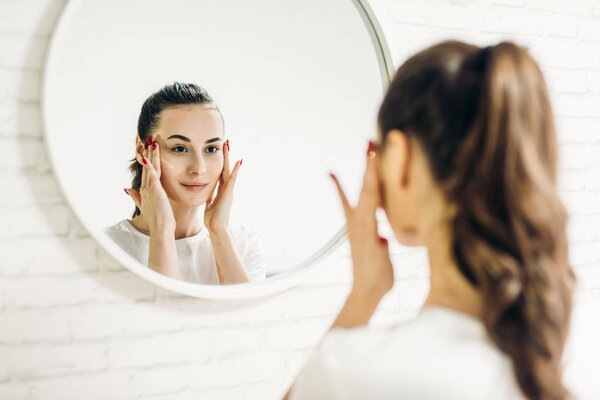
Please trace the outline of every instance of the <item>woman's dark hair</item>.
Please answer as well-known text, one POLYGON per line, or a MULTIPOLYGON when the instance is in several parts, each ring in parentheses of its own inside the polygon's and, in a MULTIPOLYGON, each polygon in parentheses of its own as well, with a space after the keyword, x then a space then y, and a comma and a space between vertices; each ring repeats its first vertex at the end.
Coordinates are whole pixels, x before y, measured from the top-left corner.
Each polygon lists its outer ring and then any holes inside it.
POLYGON ((562 382, 562 354, 568 333, 573 300, 574 273, 568 261, 568 245, 566 230, 568 215, 557 193, 557 140, 548 90, 540 68, 525 49, 511 42, 483 48, 456 41, 446 41, 415 54, 398 69, 380 108, 378 121, 383 143, 390 130, 398 129, 416 140, 425 152, 435 180, 447 200, 458 211, 449 219, 452 235, 451 250, 458 267, 467 280, 482 293, 484 301, 484 324, 494 343, 510 357, 520 388, 529 399, 563 399, 571 397, 562 382))
MULTIPOLYGON (((211 97, 205 89, 195 84, 175 82, 173 84, 167 85, 146 99, 142 107, 138 120, 138 125, 137 129, 140 140, 144 143, 157 127, 160 120, 160 113, 167 108, 182 105, 194 105, 194 104, 210 106, 218 110, 224 127, 224 123, 222 115, 211 97)), ((134 156, 129 167, 133 176, 132 181, 132 188, 139 191, 141 185, 142 171, 143 167, 134 156)), ((137 205, 131 218, 134 218, 141 213, 137 205)))

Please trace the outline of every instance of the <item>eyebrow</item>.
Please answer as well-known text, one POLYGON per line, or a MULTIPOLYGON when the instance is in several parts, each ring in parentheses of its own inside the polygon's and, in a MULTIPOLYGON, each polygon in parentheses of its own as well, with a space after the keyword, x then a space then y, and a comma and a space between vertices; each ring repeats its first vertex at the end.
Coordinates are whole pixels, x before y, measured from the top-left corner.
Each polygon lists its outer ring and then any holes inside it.
MULTIPOLYGON (((175 134, 176 135, 172 135, 165 140, 168 140, 174 138, 176 138, 186 142, 191 142, 191 140, 183 135, 175 134)), ((211 143, 223 140, 219 137, 215 137, 215 138, 209 139, 204 143, 208 144, 206 143, 211 143)))

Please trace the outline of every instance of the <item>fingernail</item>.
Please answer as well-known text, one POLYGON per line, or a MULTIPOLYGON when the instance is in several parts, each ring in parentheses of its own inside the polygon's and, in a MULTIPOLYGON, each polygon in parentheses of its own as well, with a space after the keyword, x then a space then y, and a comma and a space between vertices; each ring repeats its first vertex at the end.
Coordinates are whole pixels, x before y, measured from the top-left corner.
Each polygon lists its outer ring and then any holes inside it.
POLYGON ((226 142, 227 150, 230 151, 230 144, 228 139, 226 142))
POLYGON ((382 237, 379 237, 379 240, 380 244, 385 245, 388 243, 387 239, 382 237))
POLYGON ((243 159, 241 159, 240 162, 240 167, 242 165, 243 161, 243 159))
POLYGON ((144 143, 144 148, 147 149, 149 144, 150 144, 151 140, 151 137, 148 137, 144 143))
POLYGON ((147 164, 147 162, 145 158, 146 157, 142 157, 142 160, 144 164, 147 164))
POLYGON ((367 152, 367 156, 369 156, 371 152, 375 152, 376 148, 375 149, 375 144, 371 141, 369 141, 367 152))
POLYGON ((157 145, 157 143, 155 142, 153 142, 152 145, 153 150, 156 149, 157 145))
POLYGON ((128 194, 127 189, 124 189, 125 193, 129 196, 129 192, 128 194))

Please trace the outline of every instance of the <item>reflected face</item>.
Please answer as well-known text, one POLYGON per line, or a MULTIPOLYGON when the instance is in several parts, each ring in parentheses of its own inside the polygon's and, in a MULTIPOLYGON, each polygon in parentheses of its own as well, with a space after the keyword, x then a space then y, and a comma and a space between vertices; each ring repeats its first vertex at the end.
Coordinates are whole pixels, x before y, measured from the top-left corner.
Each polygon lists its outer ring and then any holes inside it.
POLYGON ((217 184, 223 168, 223 155, 224 135, 222 121, 219 111, 209 106, 201 105, 183 105, 167 108, 161 112, 158 127, 153 133, 153 138, 160 144, 161 160, 161 183, 169 198, 173 201, 189 207, 198 206, 206 203, 217 184))

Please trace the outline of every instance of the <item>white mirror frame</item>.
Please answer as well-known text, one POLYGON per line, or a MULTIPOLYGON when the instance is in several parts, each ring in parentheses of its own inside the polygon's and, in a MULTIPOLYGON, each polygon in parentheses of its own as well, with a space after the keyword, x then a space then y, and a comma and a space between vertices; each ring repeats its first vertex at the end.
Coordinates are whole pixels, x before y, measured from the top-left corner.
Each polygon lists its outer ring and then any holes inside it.
MULTIPOLYGON (((314 271, 321 261, 338 247, 346 237, 346 227, 344 226, 318 251, 302 263, 287 271, 280 273, 261 282, 218 286, 193 283, 171 278, 142 265, 107 236, 97 234, 86 226, 89 233, 96 241, 119 262, 137 275, 158 286, 175 292, 197 298, 227 300, 249 299, 271 295, 285 290, 301 282, 314 271)), ((376 53, 381 75, 382 87, 386 90, 394 74, 394 69, 388 46, 380 26, 372 10, 365 0, 349 0, 354 4, 362 19, 367 29, 376 53)), ((71 0, 65 7, 53 33, 46 57, 43 77, 42 112, 45 140, 48 147, 51 140, 47 133, 48 121, 47 105, 48 101, 48 85, 47 72, 54 63, 53 50, 61 41, 77 7, 78 0, 71 0)), ((72 210, 77 210, 70 202, 63 189, 64 182, 57 176, 63 196, 72 210)), ((50 151, 50 161, 55 171, 55 164, 50 151)), ((86 220, 77 215, 80 221, 86 220)))

